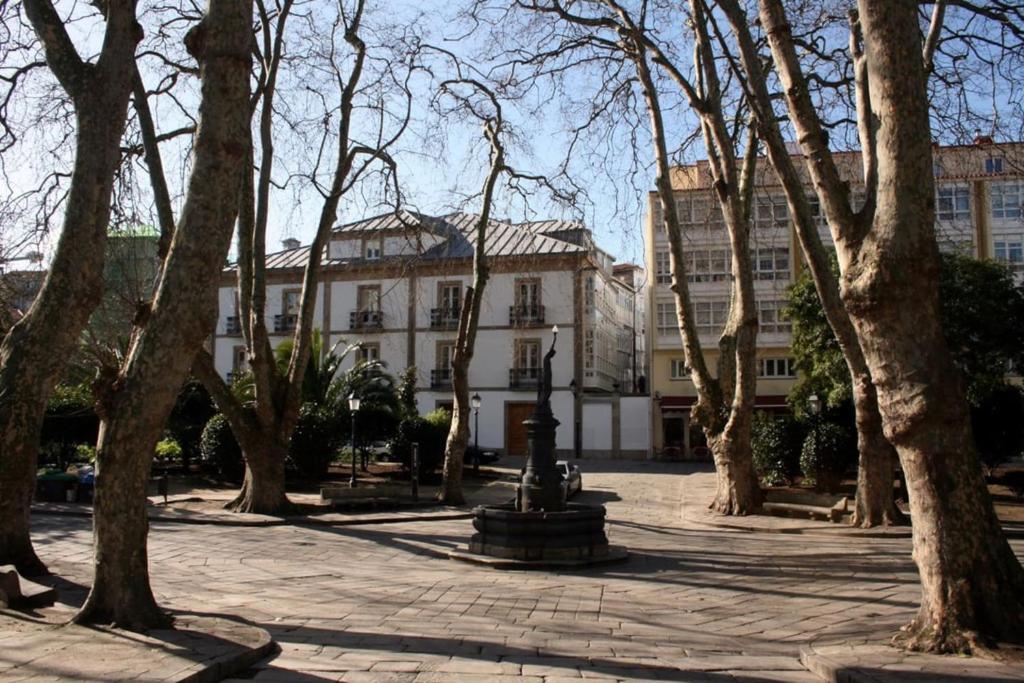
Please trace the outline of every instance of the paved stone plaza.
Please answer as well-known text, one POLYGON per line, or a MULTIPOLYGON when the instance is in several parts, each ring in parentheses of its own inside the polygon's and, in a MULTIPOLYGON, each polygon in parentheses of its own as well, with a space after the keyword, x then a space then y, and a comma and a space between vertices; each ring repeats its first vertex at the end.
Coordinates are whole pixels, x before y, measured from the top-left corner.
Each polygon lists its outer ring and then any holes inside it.
MULTIPOLYGON (((257 681, 525 681, 551 683, 580 678, 695 681, 818 681, 800 662, 800 649, 812 643, 861 642, 884 644, 896 626, 912 617, 919 592, 907 530, 873 535, 821 523, 752 519, 749 528, 712 526, 702 507, 710 499, 713 473, 682 464, 583 461, 585 502, 607 504, 610 542, 628 547, 633 557, 625 564, 568 573, 505 572, 447 560, 443 553, 466 542, 472 530, 468 520, 422 520, 362 526, 250 527, 153 522, 150 537, 151 572, 158 601, 172 610, 197 615, 241 617, 267 629, 279 644, 281 652, 242 675, 257 681)), ((92 555, 89 519, 44 515, 35 517, 37 549, 55 571, 78 586, 62 586, 64 599, 78 601, 89 582, 92 555)), ((516 472, 518 462, 503 463, 516 472)))

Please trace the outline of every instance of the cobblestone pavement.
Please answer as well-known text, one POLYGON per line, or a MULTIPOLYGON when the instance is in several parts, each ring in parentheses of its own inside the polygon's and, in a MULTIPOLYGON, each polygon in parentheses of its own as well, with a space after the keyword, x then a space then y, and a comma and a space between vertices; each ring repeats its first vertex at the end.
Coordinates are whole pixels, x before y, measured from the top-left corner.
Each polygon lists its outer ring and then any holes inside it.
MULTIPOLYGON (((469 520, 422 521, 352 527, 234 527, 152 523, 150 553, 154 589, 161 604, 183 613, 238 616, 270 630, 282 651, 249 672, 251 679, 263 681, 375 681, 416 682, 522 681, 553 683, 582 678, 693 681, 816 681, 799 663, 799 647, 824 637, 883 643, 897 626, 911 617, 920 593, 907 537, 860 538, 824 524, 793 534, 712 528, 681 508, 707 504, 714 475, 684 464, 582 461, 585 490, 579 501, 607 504, 612 543, 629 547, 629 563, 575 572, 505 572, 444 559, 443 552, 466 543, 472 530, 469 520)), ((36 517, 37 548, 53 569, 79 586, 88 586, 92 551, 88 519, 36 517)), ((72 600, 82 593, 63 587, 72 600)))

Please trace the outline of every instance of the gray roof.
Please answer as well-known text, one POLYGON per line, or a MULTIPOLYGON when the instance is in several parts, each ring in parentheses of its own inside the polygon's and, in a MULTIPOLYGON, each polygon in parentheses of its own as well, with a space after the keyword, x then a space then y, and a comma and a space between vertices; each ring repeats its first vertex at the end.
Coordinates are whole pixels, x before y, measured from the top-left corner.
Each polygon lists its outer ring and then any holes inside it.
MULTIPOLYGON (((472 258, 477 240, 475 225, 479 215, 458 212, 438 218, 403 210, 397 214, 389 213, 336 227, 333 231, 333 235, 360 234, 372 234, 380 232, 403 232, 413 235, 420 231, 443 237, 444 241, 425 250, 419 257, 423 261, 472 258)), ((486 253, 488 257, 514 257, 586 253, 588 249, 572 240, 550 236, 535 226, 550 224, 562 228, 552 232, 561 233, 565 230, 589 233, 581 223, 566 221, 551 221, 517 224, 491 219, 486 238, 486 253)), ((266 262, 267 269, 304 268, 308 257, 309 245, 268 254, 266 262)), ((328 258, 325 252, 323 262, 324 266, 339 265, 362 260, 328 258)))

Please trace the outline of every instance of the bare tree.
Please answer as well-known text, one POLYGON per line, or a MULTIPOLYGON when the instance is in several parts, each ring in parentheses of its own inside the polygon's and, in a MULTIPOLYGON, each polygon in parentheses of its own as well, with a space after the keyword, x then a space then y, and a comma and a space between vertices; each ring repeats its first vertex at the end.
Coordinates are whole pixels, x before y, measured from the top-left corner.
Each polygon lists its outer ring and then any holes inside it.
POLYGON ((689 3, 695 29, 693 80, 673 55, 653 37, 646 2, 635 13, 618 0, 590 0, 569 5, 541 0, 521 0, 517 5, 575 26, 589 35, 581 40, 587 47, 619 53, 631 63, 649 116, 656 174, 655 182, 669 241, 673 291, 685 359, 699 397, 692 411, 695 422, 703 428, 715 461, 718 487, 710 508, 724 514, 749 514, 760 507, 761 494, 753 467, 750 444, 751 424, 756 392, 756 337, 758 325, 749 247, 758 140, 754 125, 738 125, 735 116, 730 121, 724 109, 725 95, 706 22, 704 4, 698 0, 689 3), (659 88, 659 70, 677 86, 697 116, 707 152, 711 189, 722 213, 730 244, 732 285, 728 318, 719 340, 716 374, 712 374, 705 359, 697 328, 685 270, 684 232, 675 201, 669 139, 659 88))
POLYGON ((148 575, 146 490, 152 455, 176 396, 198 349, 213 330, 217 309, 217 285, 230 242, 246 148, 249 120, 252 3, 248 0, 210 0, 205 16, 186 35, 186 45, 201 67, 202 97, 187 197, 165 261, 153 303, 139 314, 126 360, 116 375, 101 377, 96 382, 101 427, 97 448, 98 469, 94 510, 95 579, 91 590, 75 620, 82 623, 109 623, 134 630, 166 625, 170 619, 156 606, 148 575))
POLYGON ((758 0, 760 20, 769 41, 790 118, 837 247, 841 271, 841 295, 876 387, 885 434, 899 455, 910 490, 915 559, 922 579, 922 602, 917 616, 899 638, 908 647, 940 652, 967 652, 993 639, 1020 640, 1024 634, 1024 572, 1003 534, 988 494, 973 442, 962 381, 954 366, 940 323, 937 284, 939 260, 934 233, 934 189, 926 63, 929 59, 918 21, 918 4, 912 0, 860 0, 851 17, 851 49, 857 73, 857 111, 866 186, 865 206, 855 211, 829 147, 821 119, 808 93, 808 80, 781 0, 758 0))
POLYGON ((408 123, 411 104, 408 61, 400 56, 390 55, 373 86, 379 89, 395 88, 402 104, 392 131, 386 130, 388 116, 380 99, 368 106, 379 121, 373 141, 365 143, 358 140, 359 95, 369 88, 364 82, 369 49, 361 36, 366 2, 358 0, 350 11, 342 3, 328 42, 328 54, 320 55, 333 77, 329 85, 337 88, 340 102, 335 113, 326 115, 325 121, 338 120, 334 130, 325 129, 320 143, 322 151, 333 138, 335 149, 329 185, 322 187, 315 181, 319 167, 308 173, 323 200, 315 236, 308 250, 300 302, 287 370, 282 372, 275 361, 264 316, 266 305, 266 234, 274 161, 275 90, 285 46, 285 24, 292 3, 283 2, 274 22, 260 0, 256 1, 261 20, 263 64, 260 81, 260 163, 255 193, 250 179, 245 183, 241 199, 239 241, 239 313, 254 385, 254 399, 250 407, 233 395, 214 368, 213 359, 204 351, 197 357, 195 370, 228 420, 246 459, 246 472, 240 495, 227 506, 241 512, 279 513, 290 507, 285 490, 285 464, 289 443, 299 418, 302 396, 302 383, 310 358, 313 323, 322 261, 343 197, 375 162, 394 170, 388 150, 401 137, 408 123), (348 73, 342 73, 343 56, 334 42, 339 31, 350 50, 348 73))
POLYGON ((30 503, 34 490, 39 435, 46 403, 103 292, 103 265, 114 174, 120 160, 120 140, 124 130, 134 70, 134 49, 141 37, 133 0, 112 0, 102 5, 106 23, 101 51, 94 62, 84 61, 70 38, 63 20, 49 0, 27 0, 21 4, 40 42, 47 64, 74 106, 76 126, 75 161, 67 196, 63 229, 45 282, 29 312, 8 331, 0 348, 0 563, 11 563, 28 576, 47 572, 33 550, 29 534, 30 503))
POLYGON ((852 379, 859 456, 858 479, 852 524, 865 527, 893 524, 905 520, 893 500, 893 477, 896 453, 884 436, 875 388, 853 326, 840 298, 839 284, 830 266, 828 255, 819 235, 810 202, 805 191, 803 178, 788 150, 774 108, 765 70, 744 9, 737 0, 716 0, 731 28, 735 41, 735 56, 710 11, 704 13, 738 78, 742 80, 771 164, 783 188, 798 238, 827 319, 836 337, 852 379))

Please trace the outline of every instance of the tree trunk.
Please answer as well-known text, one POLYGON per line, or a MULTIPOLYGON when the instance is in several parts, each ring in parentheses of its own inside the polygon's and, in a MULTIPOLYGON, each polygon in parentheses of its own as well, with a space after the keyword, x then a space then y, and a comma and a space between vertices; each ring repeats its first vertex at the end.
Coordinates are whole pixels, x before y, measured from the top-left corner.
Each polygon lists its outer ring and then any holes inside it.
POLYGON ((272 434, 259 433, 243 440, 251 444, 244 452, 246 465, 245 476, 241 490, 236 498, 226 505, 227 509, 238 512, 272 515, 279 515, 290 511, 292 507, 285 490, 285 463, 289 448, 272 434))
POLYGON ((907 524, 907 519, 896 505, 893 491, 894 468, 897 456, 894 448, 885 437, 875 389, 869 377, 860 376, 853 379, 853 395, 858 443, 859 461, 854 511, 851 524, 863 528, 907 524))
POLYGON ((149 588, 146 541, 147 524, 145 495, 152 455, 177 394, 203 341, 213 332, 217 314, 217 287, 232 233, 247 139, 252 9, 251 0, 210 0, 205 17, 186 36, 185 45, 200 64, 202 81, 200 115, 186 200, 148 317, 142 315, 122 369, 99 403, 101 423, 97 449, 96 505, 94 510, 95 582, 75 621, 82 623, 102 622, 133 629, 163 626, 167 623, 149 588))
POLYGON ((915 557, 922 580, 922 604, 916 617, 900 639, 910 648, 941 652, 966 652, 989 639, 1024 640, 1024 572, 1003 534, 987 489, 971 432, 965 392, 942 333, 937 290, 939 259, 934 233, 934 193, 928 105, 916 1, 859 0, 870 86, 870 104, 877 118, 878 197, 873 222, 843 275, 843 298, 857 330, 876 387, 886 435, 898 452, 909 484, 915 557))
POLYGON ((46 404, 76 345, 92 311, 101 303, 103 289, 103 265, 114 172, 120 160, 119 142, 124 129, 134 70, 134 49, 142 34, 135 20, 134 3, 121 0, 110 3, 103 47, 99 59, 87 68, 80 60, 51 4, 41 0, 26 1, 23 7, 44 48, 48 64, 72 100, 76 111, 77 132, 74 164, 60 239, 46 281, 28 313, 9 331, 0 346, 0 558, 0 564, 13 564, 25 575, 40 575, 48 572, 34 552, 29 534, 30 506, 34 492, 39 440, 46 404))
POLYGON ((745 430, 747 434, 745 440, 742 436, 743 428, 728 434, 724 432, 718 435, 708 435, 716 470, 716 492, 709 509, 724 515, 745 515, 757 512, 761 508, 762 494, 752 462, 752 456, 749 449, 750 439, 750 423, 748 418, 745 430))
POLYGON ((453 379, 454 403, 451 427, 446 441, 442 487, 438 494, 438 501, 448 505, 463 505, 465 501, 462 486, 464 463, 464 455, 468 444, 470 428, 469 423, 471 409, 469 404, 468 359, 459 358, 453 364, 453 379))

